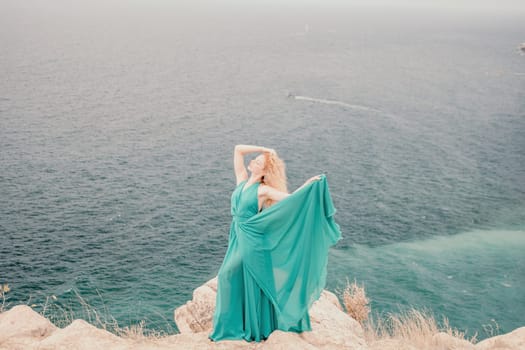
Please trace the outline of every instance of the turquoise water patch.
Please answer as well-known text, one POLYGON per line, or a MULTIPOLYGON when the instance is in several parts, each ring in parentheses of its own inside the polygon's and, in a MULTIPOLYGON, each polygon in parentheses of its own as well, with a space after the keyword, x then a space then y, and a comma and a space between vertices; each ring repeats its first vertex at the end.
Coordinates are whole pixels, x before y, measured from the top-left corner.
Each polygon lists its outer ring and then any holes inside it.
MULTIPOLYGON (((331 276, 348 276, 350 280, 355 278, 359 283, 363 283, 372 302, 373 313, 396 312, 410 307, 432 310, 437 319, 446 316, 453 327, 468 331, 471 336, 477 331, 480 339, 487 336, 483 326, 498 324, 501 332, 506 332, 523 325, 525 309, 525 231, 521 230, 514 231, 494 230, 486 231, 478 230, 450 236, 442 236, 424 240, 390 244, 376 247, 357 245, 346 251, 334 250, 331 261, 331 276)), ((338 283, 330 283, 335 288, 338 283)))

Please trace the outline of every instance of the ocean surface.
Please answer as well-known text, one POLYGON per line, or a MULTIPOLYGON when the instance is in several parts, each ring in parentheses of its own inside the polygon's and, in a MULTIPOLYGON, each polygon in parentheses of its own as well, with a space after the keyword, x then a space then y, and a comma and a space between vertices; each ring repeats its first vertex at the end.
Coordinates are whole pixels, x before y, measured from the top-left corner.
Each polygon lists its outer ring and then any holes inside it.
POLYGON ((5 305, 29 304, 53 319, 113 317, 122 328, 144 320, 147 330, 177 333, 172 311, 192 298, 192 291, 216 274, 226 250, 230 220, 230 195, 235 186, 232 158, 235 143, 254 144, 275 148, 286 162, 291 191, 315 174, 326 173, 344 239, 330 252, 327 289, 341 290, 347 279, 364 285, 374 313, 398 312, 407 308, 428 309, 439 319, 447 316, 451 325, 481 338, 525 326, 525 58, 516 47, 525 40, 524 13, 369 7, 260 6, 194 7, 156 0, 151 2, 3 1, 0 19, 0 283, 10 284, 5 305))

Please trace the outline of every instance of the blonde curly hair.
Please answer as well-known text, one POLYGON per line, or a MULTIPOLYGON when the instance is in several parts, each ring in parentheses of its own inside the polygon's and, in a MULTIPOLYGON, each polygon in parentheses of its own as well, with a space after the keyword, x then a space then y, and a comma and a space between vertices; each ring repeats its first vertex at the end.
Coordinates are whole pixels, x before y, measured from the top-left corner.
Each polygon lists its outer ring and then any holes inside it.
MULTIPOLYGON (((261 183, 269 186, 279 191, 288 193, 287 184, 286 169, 284 161, 281 158, 280 159, 276 153, 264 152, 265 164, 264 168, 265 174, 261 179, 261 183)), ((263 204, 263 208, 268 208, 276 202, 268 198, 263 204)))

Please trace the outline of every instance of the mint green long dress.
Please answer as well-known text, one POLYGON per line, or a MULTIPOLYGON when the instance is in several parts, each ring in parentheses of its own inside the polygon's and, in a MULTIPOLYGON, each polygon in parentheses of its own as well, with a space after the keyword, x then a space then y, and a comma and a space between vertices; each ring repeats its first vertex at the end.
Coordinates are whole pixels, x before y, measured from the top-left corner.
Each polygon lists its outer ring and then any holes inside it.
POLYGON ((259 182, 245 188, 246 181, 241 182, 234 191, 231 198, 231 207, 232 221, 229 236, 229 245, 218 275, 218 286, 212 332, 209 336, 211 340, 236 339, 244 339, 248 341, 260 341, 267 338, 276 329, 287 331, 299 332, 311 330, 308 311, 312 303, 318 299, 326 281, 326 267, 329 247, 337 242, 341 236, 339 227, 333 218, 335 211, 330 194, 326 177, 321 174, 321 180, 312 182, 281 201, 259 213, 257 194, 259 182))

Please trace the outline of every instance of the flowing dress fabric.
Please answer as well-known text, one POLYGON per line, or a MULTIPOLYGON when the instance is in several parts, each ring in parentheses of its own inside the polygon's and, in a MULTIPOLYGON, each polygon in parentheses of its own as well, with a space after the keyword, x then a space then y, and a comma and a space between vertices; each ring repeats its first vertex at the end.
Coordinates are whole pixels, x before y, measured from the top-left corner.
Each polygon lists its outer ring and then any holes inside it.
POLYGON ((231 197, 231 212, 233 217, 230 229, 228 249, 218 274, 218 286, 212 332, 209 338, 215 341, 226 339, 244 339, 248 341, 259 341, 267 338, 273 330, 301 332, 311 330, 308 311, 312 303, 318 299, 326 281, 326 267, 329 247, 337 242, 341 237, 340 230, 333 218, 335 211, 326 178, 323 174, 321 180, 311 183, 258 214, 257 183, 245 188, 246 181, 241 182, 236 188, 231 197))

